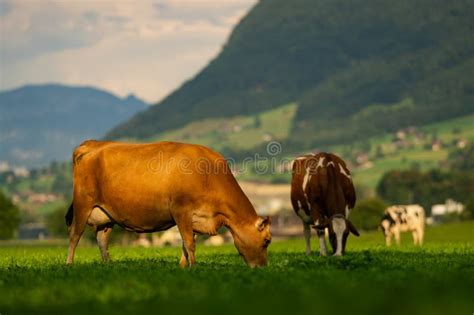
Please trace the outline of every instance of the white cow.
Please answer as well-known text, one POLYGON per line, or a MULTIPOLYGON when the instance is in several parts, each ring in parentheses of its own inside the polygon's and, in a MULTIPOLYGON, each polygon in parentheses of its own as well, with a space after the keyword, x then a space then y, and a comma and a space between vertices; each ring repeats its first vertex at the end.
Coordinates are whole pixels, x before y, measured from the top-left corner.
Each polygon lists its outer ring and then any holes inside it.
POLYGON ((380 225, 385 236, 387 246, 390 246, 392 241, 392 237, 395 237, 397 245, 400 245, 400 232, 407 232, 411 231, 412 233, 414 245, 422 245, 423 243, 425 220, 425 210, 419 205, 394 205, 386 209, 380 225))

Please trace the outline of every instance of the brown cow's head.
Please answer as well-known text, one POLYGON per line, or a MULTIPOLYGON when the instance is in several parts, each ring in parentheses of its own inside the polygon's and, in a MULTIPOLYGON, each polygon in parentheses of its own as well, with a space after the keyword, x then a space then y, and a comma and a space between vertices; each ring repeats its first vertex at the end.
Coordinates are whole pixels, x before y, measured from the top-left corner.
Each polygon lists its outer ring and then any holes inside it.
POLYGON ((347 238, 350 232, 358 237, 360 234, 352 223, 342 215, 335 215, 330 218, 325 218, 320 220, 315 226, 316 229, 321 230, 328 228, 329 232, 329 239, 334 252, 334 256, 340 256, 345 253, 345 249, 347 238))
POLYGON ((239 231, 233 231, 234 244, 245 261, 250 267, 263 266, 267 266, 267 255, 268 257, 267 249, 271 241, 271 237, 270 230, 271 220, 269 217, 261 218, 259 217, 255 223, 246 225, 239 228, 239 231))

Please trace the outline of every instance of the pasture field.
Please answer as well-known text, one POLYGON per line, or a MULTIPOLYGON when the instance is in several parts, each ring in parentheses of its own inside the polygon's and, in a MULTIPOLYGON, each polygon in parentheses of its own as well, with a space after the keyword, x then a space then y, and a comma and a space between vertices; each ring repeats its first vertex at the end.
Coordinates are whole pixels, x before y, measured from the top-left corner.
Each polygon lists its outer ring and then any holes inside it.
MULTIPOLYGON (((410 245, 410 235, 404 235, 401 247, 385 248, 381 232, 363 233, 360 238, 349 237, 346 257, 319 257, 316 253, 309 257, 304 255, 303 239, 276 241, 270 246, 269 267, 253 270, 246 267, 233 246, 209 247, 197 244, 197 266, 184 270, 178 266, 180 248, 127 248, 112 246, 111 251, 112 263, 104 264, 99 261, 99 250, 94 247, 80 247, 77 252, 76 263, 72 268, 65 265, 66 250, 65 246, 4 246, 0 248, 0 313, 4 315, 30 313, 39 314, 93 313, 98 314, 273 314, 339 314, 474 314, 474 222, 439 226, 427 229, 425 246, 420 249, 410 245)), ((317 240, 313 240, 314 249, 318 249, 317 240)))

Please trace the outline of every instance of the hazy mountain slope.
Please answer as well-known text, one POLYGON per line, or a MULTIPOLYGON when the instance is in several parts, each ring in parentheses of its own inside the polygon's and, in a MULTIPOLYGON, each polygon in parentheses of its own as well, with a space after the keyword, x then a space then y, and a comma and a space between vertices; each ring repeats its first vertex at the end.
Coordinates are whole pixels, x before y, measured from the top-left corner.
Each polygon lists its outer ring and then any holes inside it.
POLYGON ((473 74, 474 42, 474 1, 399 0, 351 0, 264 0, 259 2, 236 27, 220 55, 195 77, 155 106, 113 129, 107 136, 111 138, 131 137, 141 139, 156 135, 163 131, 181 127, 190 122, 207 118, 254 114, 294 101, 300 104, 294 120, 291 138, 286 146, 297 149, 351 141, 410 124, 423 124, 473 112, 474 79, 473 74), (400 107, 407 99, 411 108, 400 107))
POLYGON ((102 137, 107 130, 141 110, 145 109, 147 105, 133 96, 121 99, 107 92, 87 87, 71 87, 51 84, 45 85, 26 86, 10 91, 0 92, 0 159, 18 165, 36 166, 45 164, 52 160, 59 161, 69 159, 72 149, 84 139, 102 137))

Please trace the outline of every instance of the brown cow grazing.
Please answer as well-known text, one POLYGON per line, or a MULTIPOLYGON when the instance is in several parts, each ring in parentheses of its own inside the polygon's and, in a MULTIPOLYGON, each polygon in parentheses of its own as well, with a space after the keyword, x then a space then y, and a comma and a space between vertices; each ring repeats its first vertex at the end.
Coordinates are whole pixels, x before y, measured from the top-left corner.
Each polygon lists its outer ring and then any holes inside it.
POLYGON ((303 221, 307 256, 311 253, 310 235, 311 237, 311 227, 316 228, 320 243, 320 255, 327 256, 327 249, 325 239, 325 228, 329 229, 329 238, 335 256, 344 255, 346 242, 349 232, 359 237, 358 231, 348 219, 349 213, 355 207, 356 196, 350 173, 344 161, 336 155, 328 153, 318 153, 301 156, 295 159, 293 165, 291 191, 291 202, 296 213, 303 221))
POLYGON ((195 261, 195 234, 204 234, 215 235, 220 227, 225 226, 231 231, 236 248, 249 266, 262 266, 267 264, 267 248, 271 241, 270 226, 270 219, 258 217, 253 207, 233 176, 224 158, 219 154, 203 146, 169 142, 163 142, 147 144, 130 144, 89 140, 83 143, 74 151, 73 158, 74 187, 73 202, 66 216, 70 241, 67 263, 72 265, 76 246, 87 224, 95 230, 103 261, 108 261, 108 239, 113 226, 117 224, 128 230, 141 233, 166 230, 176 224, 183 240, 181 266, 193 265, 195 261))

